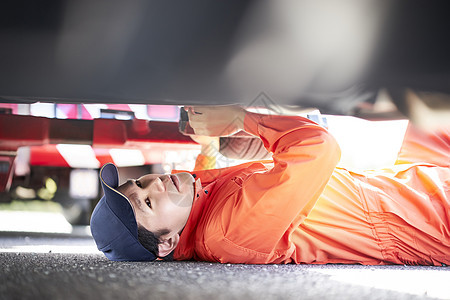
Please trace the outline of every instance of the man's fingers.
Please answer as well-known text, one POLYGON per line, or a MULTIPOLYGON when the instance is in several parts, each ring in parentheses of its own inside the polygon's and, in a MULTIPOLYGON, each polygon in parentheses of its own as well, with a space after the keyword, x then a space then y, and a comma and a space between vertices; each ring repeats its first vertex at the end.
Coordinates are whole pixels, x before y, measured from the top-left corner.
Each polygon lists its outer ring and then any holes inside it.
POLYGON ((202 114, 203 112, 203 110, 201 106, 193 106, 195 107, 191 107, 191 110, 193 114, 202 114))
POLYGON ((204 126, 196 127, 193 126, 194 131, 196 135, 200 135, 212 137, 217 137, 224 136, 222 127, 218 126, 220 127, 215 126, 215 127, 208 126, 204 126))
POLYGON ((195 134, 197 135, 208 136, 206 133, 206 131, 202 129, 194 129, 195 134))
POLYGON ((192 106, 183 106, 183 109, 187 112, 189 113, 190 112, 194 114, 195 114, 197 113, 194 107, 192 106))
POLYGON ((189 120, 192 121, 201 121, 205 120, 206 116, 203 114, 195 112, 194 114, 193 110, 189 110, 188 112, 189 120))
POLYGON ((193 109, 195 114, 205 114, 217 111, 218 110, 220 110, 221 106, 210 106, 205 105, 201 106, 194 106, 193 109))
POLYGON ((236 125, 235 119, 242 109, 238 110, 236 106, 195 106, 193 107, 189 107, 188 111, 189 121, 191 126, 196 134, 200 135, 215 136, 226 136, 231 134, 239 129, 239 125, 236 125))

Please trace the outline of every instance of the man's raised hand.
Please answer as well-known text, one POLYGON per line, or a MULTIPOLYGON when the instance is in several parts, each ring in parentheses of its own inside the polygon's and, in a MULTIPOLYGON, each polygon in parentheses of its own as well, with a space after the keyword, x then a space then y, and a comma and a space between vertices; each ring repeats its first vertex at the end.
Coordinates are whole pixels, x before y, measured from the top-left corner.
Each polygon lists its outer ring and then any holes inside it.
POLYGON ((196 135, 213 136, 228 136, 233 134, 240 130, 244 129, 245 110, 241 107, 236 105, 230 105, 228 106, 189 106, 184 108, 188 113, 190 126, 193 128, 196 135))

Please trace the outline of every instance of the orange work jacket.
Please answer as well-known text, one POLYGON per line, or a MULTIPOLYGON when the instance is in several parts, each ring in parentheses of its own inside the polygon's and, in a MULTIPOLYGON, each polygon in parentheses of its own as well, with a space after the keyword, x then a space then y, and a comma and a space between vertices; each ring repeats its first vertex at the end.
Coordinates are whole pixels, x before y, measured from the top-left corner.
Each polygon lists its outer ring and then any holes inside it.
POLYGON ((190 173, 201 179, 203 188, 197 194, 188 220, 174 254, 176 260, 196 260, 227 263, 313 263, 408 264, 437 265, 450 263, 450 233, 449 172, 450 154, 448 138, 436 146, 438 155, 428 163, 409 163, 405 155, 400 163, 388 169, 358 173, 336 167, 340 156, 340 150, 336 141, 324 128, 305 118, 293 116, 275 116, 247 113, 244 122, 246 131, 261 138, 267 150, 273 153, 273 161, 257 161, 227 168, 208 170, 198 170, 190 173))

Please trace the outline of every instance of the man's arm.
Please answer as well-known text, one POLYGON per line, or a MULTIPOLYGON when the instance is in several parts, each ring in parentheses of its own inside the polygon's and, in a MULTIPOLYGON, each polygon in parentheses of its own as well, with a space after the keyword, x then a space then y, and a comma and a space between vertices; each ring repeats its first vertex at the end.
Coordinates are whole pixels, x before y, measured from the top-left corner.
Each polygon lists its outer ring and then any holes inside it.
POLYGON ((236 246, 231 250, 223 249, 223 244, 219 243, 215 244, 211 242, 208 246, 216 253, 223 251, 227 261, 234 261, 232 258, 235 252, 236 263, 246 253, 260 253, 275 256, 274 249, 288 249, 292 246, 289 237, 292 231, 296 229, 307 216, 324 189, 340 157, 340 150, 334 138, 322 127, 304 117, 264 115, 247 112, 237 106, 230 109, 220 107, 215 110, 211 108, 204 109, 195 107, 195 111, 202 114, 192 114, 193 120, 190 124, 194 129, 198 128, 202 134, 220 135, 221 130, 226 134, 231 134, 242 128, 247 132, 261 138, 267 150, 273 153, 274 167, 266 172, 252 174, 246 178, 237 197, 230 198, 229 209, 223 209, 231 214, 225 219, 228 224, 222 224, 224 238, 227 244, 236 246), (231 125, 226 127, 226 117, 231 125))
POLYGON ((201 145, 201 151, 197 157, 195 164, 194 171, 214 169, 216 165, 216 157, 219 153, 220 142, 218 137, 203 136, 195 135, 191 135, 191 138, 196 142, 201 145))

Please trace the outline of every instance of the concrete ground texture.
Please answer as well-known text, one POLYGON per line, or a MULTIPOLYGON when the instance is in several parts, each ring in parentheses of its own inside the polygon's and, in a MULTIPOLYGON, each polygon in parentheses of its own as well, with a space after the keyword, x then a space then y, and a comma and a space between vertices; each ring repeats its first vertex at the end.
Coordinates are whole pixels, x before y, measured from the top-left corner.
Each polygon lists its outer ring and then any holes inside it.
POLYGON ((262 299, 450 299, 450 267, 392 266, 330 265, 239 265, 202 262, 113 262, 108 260, 97 250, 87 227, 73 228, 64 221, 61 216, 55 213, 25 213, 0 211, 0 299, 262 299))

